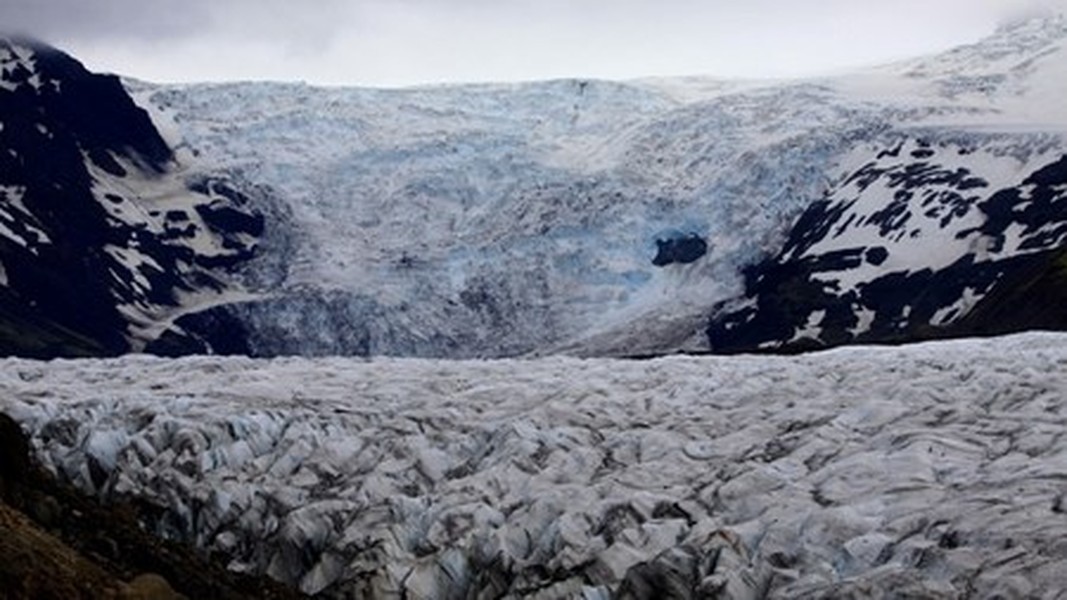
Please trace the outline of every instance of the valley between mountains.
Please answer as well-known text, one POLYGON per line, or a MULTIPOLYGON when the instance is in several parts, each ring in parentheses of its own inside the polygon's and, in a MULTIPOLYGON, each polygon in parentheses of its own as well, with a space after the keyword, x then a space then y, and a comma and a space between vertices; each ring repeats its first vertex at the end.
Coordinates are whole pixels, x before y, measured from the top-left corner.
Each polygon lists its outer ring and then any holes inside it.
POLYGON ((35 39, 0 38, 0 413, 0 583, 28 599, 52 589, 88 597, 137 597, 136 582, 155 584, 162 597, 446 598, 1057 598, 1067 586, 1067 333, 1067 18, 1056 16, 1012 23, 977 42, 940 54, 823 78, 780 81, 687 78, 429 86, 398 89, 322 88, 292 83, 157 84, 90 72, 76 59, 35 39))
POLYGON ((1066 227, 1063 83, 1067 70, 1067 23, 1056 17, 1018 23, 976 43, 947 53, 826 79, 773 82, 697 78, 619 82, 571 80, 501 85, 464 85, 384 90, 255 83, 162 86, 89 73, 70 57, 32 42, 4 42, 0 95, 0 143, 8 149, 0 176, 0 341, 10 354, 28 356, 121 354, 374 355, 463 358, 539 355, 642 356, 681 352, 778 351, 1062 327, 1062 263, 1066 227))

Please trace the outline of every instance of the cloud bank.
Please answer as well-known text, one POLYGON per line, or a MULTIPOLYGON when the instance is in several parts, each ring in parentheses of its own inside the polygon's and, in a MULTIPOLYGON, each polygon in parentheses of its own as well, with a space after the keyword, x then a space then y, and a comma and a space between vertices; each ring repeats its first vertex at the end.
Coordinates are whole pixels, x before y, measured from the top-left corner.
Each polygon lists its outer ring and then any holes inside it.
POLYGON ((0 21, 6 28, 39 37, 73 51, 93 67, 155 80, 272 79, 383 85, 444 81, 508 80, 571 76, 620 78, 650 75, 709 74, 728 76, 782 76, 801 75, 934 51, 973 40, 1000 24, 1039 14, 1067 10, 1067 0, 897 0, 893 3, 862 0, 748 0, 742 3, 720 0, 314 0, 299 3, 285 0, 8 0, 0 4, 0 21))

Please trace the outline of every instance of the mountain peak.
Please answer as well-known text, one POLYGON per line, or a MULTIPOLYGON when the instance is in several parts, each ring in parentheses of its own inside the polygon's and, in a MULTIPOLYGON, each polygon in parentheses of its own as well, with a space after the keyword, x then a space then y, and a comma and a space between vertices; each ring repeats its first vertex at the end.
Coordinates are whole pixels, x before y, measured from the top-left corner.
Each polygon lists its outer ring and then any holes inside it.
POLYGON ((1067 36, 1067 18, 1060 14, 1016 20, 1003 24, 992 34, 972 44, 963 45, 932 57, 918 60, 909 72, 908 76, 933 78, 942 77, 959 77, 1012 76, 1024 73, 1039 58, 1062 49, 1064 40, 1067 36))
POLYGON ((1040 31, 1047 32, 1054 32, 1059 31, 1061 35, 1067 31, 1067 17, 1064 13, 1045 9, 1038 9, 1037 11, 1031 10, 1011 17, 1005 20, 997 27, 994 36, 1003 34, 1012 35, 1023 33, 1040 31))
POLYGON ((61 51, 48 44, 30 36, 19 34, 10 34, 0 33, 0 65, 3 69, 3 75, 6 77, 10 62, 25 62, 28 69, 35 62, 37 57, 43 55, 53 55, 66 56, 69 61, 78 62, 61 51))
POLYGON ((1060 42, 1067 37, 1067 17, 1061 13, 1053 13, 1040 16, 1031 16, 1004 22, 995 30, 993 34, 978 42, 978 46, 988 46, 1008 48, 1015 48, 1024 52, 1042 48, 1060 42))
POLYGON ((130 349, 139 325, 173 309, 179 302, 177 292, 193 289, 184 277, 195 278, 201 289, 222 290, 222 270, 250 257, 262 224, 238 191, 206 175, 190 181, 172 170, 174 156, 146 111, 135 103, 116 76, 92 74, 78 61, 59 50, 32 40, 7 37, 0 39, 0 201, 0 352, 39 357, 120 353, 130 349))

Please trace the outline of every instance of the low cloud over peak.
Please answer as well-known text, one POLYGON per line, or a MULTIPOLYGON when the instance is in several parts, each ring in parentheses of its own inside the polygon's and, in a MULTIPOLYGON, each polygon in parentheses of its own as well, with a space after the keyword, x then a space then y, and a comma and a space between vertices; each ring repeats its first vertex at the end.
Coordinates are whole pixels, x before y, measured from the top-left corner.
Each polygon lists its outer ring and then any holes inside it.
POLYGON ((511 80, 574 76, 612 78, 690 74, 752 77, 804 75, 936 51, 974 40, 1003 23, 1067 8, 1067 0, 900 0, 892 3, 858 2, 854 0, 749 0, 744 3, 692 0, 324 0, 296 4, 287 0, 93 0, 8 0, 0 5, 0 21, 6 28, 41 38, 75 53, 92 67, 157 81, 241 79, 301 79, 313 82, 390 85, 445 81, 511 80))

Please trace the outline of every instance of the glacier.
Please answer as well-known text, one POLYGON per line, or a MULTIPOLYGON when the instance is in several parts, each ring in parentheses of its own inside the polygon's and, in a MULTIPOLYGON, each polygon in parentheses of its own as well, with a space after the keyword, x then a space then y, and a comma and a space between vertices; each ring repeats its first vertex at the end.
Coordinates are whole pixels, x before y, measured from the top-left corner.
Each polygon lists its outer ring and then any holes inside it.
MULTIPOLYGON (((681 321, 681 330, 667 330, 663 345, 701 344, 699 330, 709 295, 739 293, 736 268, 770 243, 767 234, 824 188, 823 166, 838 143, 837 132, 819 133, 817 124, 830 118, 825 103, 808 103, 812 116, 798 120, 784 108, 816 90, 791 93, 757 91, 697 109, 641 86, 601 82, 562 81, 543 84, 404 90, 324 90, 300 86, 241 84, 135 91, 176 122, 184 137, 173 146, 196 148, 201 162, 240 172, 249 180, 270 186, 292 212, 276 244, 291 253, 278 289, 267 289, 264 302, 232 308, 252 327, 253 349, 262 354, 345 354, 354 345, 338 334, 337 322, 356 324, 367 341, 365 353, 462 357, 550 352, 568 344, 591 345, 577 338, 643 318, 649 311, 681 321), (693 234, 711 241, 713 261, 661 269, 653 266, 658 240, 693 234), (776 126, 788 131, 752 140, 755 124, 738 113, 780 114, 776 126), (301 336, 287 344, 286 327, 270 327, 273 320, 297 323, 301 336), (766 198, 761 207, 749 198, 766 198)), ((630 338, 613 351, 638 352, 630 338)), ((270 233, 260 248, 272 252, 270 233)))
POLYGON ((1017 336, 889 347, 852 347, 795 357, 669 357, 643 361, 559 357, 481 361, 380 358, 157 358, 133 355, 113 359, 38 361, 5 358, 0 369, 0 408, 24 425, 43 464, 103 499, 135 495, 166 508, 151 525, 163 536, 195 542, 239 570, 263 573, 327 598, 642 597, 641 590, 675 590, 681 598, 716 593, 729 598, 872 597, 901 594, 923 597, 1054 597, 1067 583, 1067 483, 1067 334, 1030 333, 1017 336))
MULTIPOLYGON (((144 524, 164 537, 192 542, 238 571, 261 573, 326 598, 370 597, 642 598, 668 590, 680 597, 1056 596, 1066 585, 1064 444, 1067 335, 1044 333, 888 348, 863 346, 798 356, 612 358, 716 350, 709 327, 740 332, 735 352, 848 334, 851 343, 876 330, 957 323, 992 295, 1009 262, 1028 275, 1065 256, 1067 20, 1057 17, 1012 24, 980 42, 939 55, 826 78, 791 81, 722 81, 701 77, 614 82, 581 80, 377 90, 252 83, 168 85, 122 80, 139 109, 126 111, 148 152, 95 142, 95 129, 62 135, 31 118, 41 97, 82 118, 83 101, 41 67, 63 58, 16 44, 0 52, 0 101, 5 102, 0 140, 18 142, 3 164, 51 168, 46 161, 18 161, 18 153, 60 148, 85 190, 55 194, 50 179, 5 168, 0 178, 0 299, 33 315, 38 301, 98 307, 108 322, 67 312, 60 324, 102 326, 111 351, 186 352, 185 340, 201 338, 198 350, 276 358, 197 356, 170 361, 137 354, 104 360, 0 360, 0 407, 26 428, 44 465, 103 500, 134 497, 155 507, 144 524), (761 296, 748 294, 752 265, 817 264, 801 283, 841 302, 792 308, 766 339, 761 296), (96 215, 86 232, 109 242, 64 247, 68 212, 96 215), (93 297, 39 292, 27 274, 49 273, 50 292, 107 273, 93 297), (948 280, 948 294, 919 296, 900 282, 928 272, 948 280), (94 272, 60 259, 94 257, 94 272)), ((118 92, 117 78, 83 75, 118 92)))
POLYGON ((14 334, 0 336, 3 353, 34 357, 118 354, 373 355, 460 358, 552 355, 647 356, 676 352, 732 352, 1001 332, 966 326, 969 321, 1013 323, 1005 331, 1067 326, 1057 318, 1023 319, 1004 298, 1033 282, 1028 273, 1054 268, 1065 243, 1066 170, 1041 174, 1064 155, 1067 20, 1060 16, 1015 23, 974 44, 941 54, 828 77, 779 81, 725 81, 701 77, 616 82, 583 80, 369 89, 262 83, 161 85, 89 73, 73 58, 40 43, 5 39, 0 46, 0 195, 0 302, 14 334), (803 227, 832 220, 812 213, 828 202, 841 218, 829 240, 803 227), (889 215, 926 213, 931 201, 964 218, 915 217, 873 228, 889 215), (927 172, 965 172, 986 184, 979 194, 967 182, 921 176, 927 172), (933 286, 922 306, 902 305, 892 292, 918 297, 933 286), (761 289, 749 274, 760 268, 774 275, 761 289), (903 174, 910 201, 897 199, 903 174), (1037 207, 1027 206, 1038 174, 1037 207), (987 251, 1000 236, 1013 242, 987 251), (752 309, 769 319, 750 321, 752 309))
MULTIPOLYGON (((146 109, 190 173, 235 173, 270 190, 277 201, 257 208, 267 216, 268 232, 257 248, 268 260, 250 262, 245 300, 212 309, 211 324, 219 313, 242 324, 250 354, 358 354, 464 358, 533 354, 638 355, 710 349, 705 326, 718 305, 744 297, 741 269, 776 253, 802 210, 823 198, 868 157, 902 138, 944 140, 983 151, 963 161, 979 173, 988 166, 995 182, 1014 172, 1033 172, 1062 148, 1067 115, 1059 99, 1067 69, 1065 20, 1059 17, 1016 23, 973 45, 935 56, 827 78, 790 81, 722 81, 706 78, 627 81, 566 80, 504 85, 452 85, 383 90, 254 83, 162 86, 127 80, 128 91, 146 109), (705 241, 707 254, 692 262, 655 265, 658 245, 691 237, 705 241)), ((195 320, 177 323, 176 331, 197 329, 195 320)))

